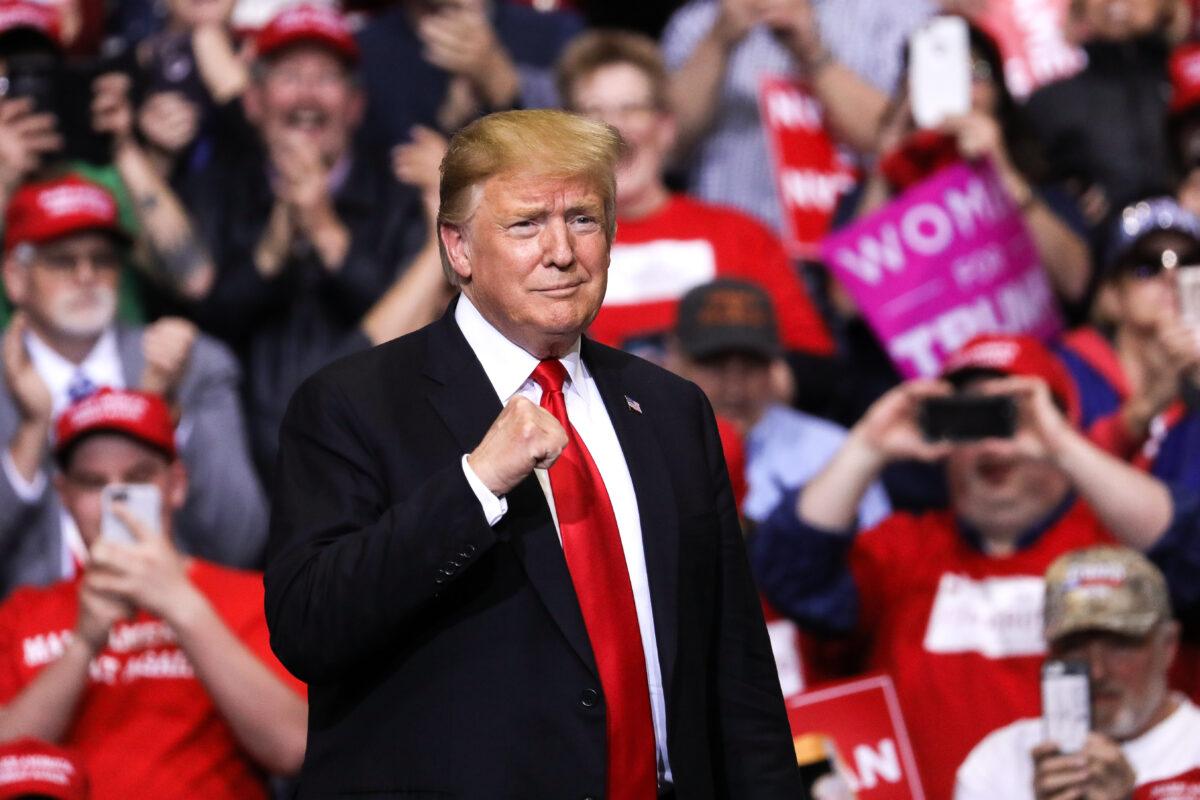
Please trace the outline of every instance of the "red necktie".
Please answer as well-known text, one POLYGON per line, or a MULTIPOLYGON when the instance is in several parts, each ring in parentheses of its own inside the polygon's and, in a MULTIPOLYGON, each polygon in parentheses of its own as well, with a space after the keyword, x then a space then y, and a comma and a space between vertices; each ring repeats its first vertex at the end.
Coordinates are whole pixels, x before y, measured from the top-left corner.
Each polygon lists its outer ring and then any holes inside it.
POLYGON ((614 512, 599 471, 582 440, 568 419, 562 385, 567 372, 558 360, 542 360, 530 377, 542 388, 541 406, 552 414, 568 434, 568 445, 548 472, 565 555, 596 661, 607 708, 608 800, 650 800, 656 796, 656 753, 644 656, 634 599, 614 512))

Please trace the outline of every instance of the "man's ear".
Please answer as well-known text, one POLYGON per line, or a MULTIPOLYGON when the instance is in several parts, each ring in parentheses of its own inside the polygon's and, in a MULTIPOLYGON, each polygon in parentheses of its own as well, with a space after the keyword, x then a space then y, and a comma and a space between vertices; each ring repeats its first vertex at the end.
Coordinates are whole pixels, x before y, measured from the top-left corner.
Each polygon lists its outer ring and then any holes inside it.
POLYGON ((18 308, 22 307, 27 297, 27 266, 21 263, 10 253, 3 261, 3 277, 5 292, 10 301, 18 308))
POLYGON ((181 458, 177 458, 169 465, 170 479, 167 495, 164 499, 168 510, 173 513, 182 509, 186 501, 188 493, 188 476, 181 458))
POLYGON ((463 283, 470 280, 472 272, 471 265, 471 248, 462 226, 440 221, 438 228, 438 234, 451 267, 463 283))

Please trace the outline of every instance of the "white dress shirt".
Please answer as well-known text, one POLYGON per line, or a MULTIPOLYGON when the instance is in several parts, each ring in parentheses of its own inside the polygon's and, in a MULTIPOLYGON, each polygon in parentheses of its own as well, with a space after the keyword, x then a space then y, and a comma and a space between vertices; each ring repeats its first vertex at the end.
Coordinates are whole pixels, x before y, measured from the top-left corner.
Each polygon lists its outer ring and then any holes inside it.
MULTIPOLYGON (((639 513, 633 483, 618 439, 598 389, 580 356, 579 340, 560 360, 568 375, 563 389, 568 417, 596 464, 610 498, 617 524, 632 588, 644 654, 658 758, 660 779, 671 780, 671 773, 667 757, 665 703, 639 513)), ((486 320, 464 295, 460 296, 455 312, 456 321, 501 401, 505 404, 518 394, 540 405, 541 387, 529 377, 540 361, 506 338, 486 320)), ((493 495, 471 470, 464 455, 462 465, 468 481, 479 500, 490 525, 495 525, 507 510, 506 500, 493 495)), ((547 471, 537 468, 534 473, 545 496, 561 540, 554 500, 547 471)))

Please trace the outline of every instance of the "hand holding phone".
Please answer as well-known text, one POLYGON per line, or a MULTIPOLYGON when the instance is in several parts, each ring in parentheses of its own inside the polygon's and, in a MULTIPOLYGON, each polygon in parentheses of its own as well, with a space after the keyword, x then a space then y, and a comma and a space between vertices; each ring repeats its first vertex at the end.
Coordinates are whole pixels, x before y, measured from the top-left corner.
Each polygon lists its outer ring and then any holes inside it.
POLYGON ((113 509, 114 503, 121 503, 126 511, 142 524, 143 528, 157 536, 162 534, 162 522, 161 513, 162 501, 160 489, 154 484, 111 484, 101 489, 101 536, 106 539, 135 545, 137 539, 129 528, 116 514, 113 509))

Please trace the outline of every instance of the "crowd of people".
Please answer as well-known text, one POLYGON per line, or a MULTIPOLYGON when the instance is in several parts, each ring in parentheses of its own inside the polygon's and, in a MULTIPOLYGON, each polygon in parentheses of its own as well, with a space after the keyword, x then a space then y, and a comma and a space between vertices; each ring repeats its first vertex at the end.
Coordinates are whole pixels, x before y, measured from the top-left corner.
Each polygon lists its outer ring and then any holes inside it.
POLYGON ((695 382, 714 408, 785 695, 863 674, 886 673, 894 683, 926 798, 1107 798, 1200 795, 1200 456, 1200 10, 1184 0, 1047 0, 1078 69, 1036 87, 1010 87, 1007 46, 987 24, 1002 0, 686 0, 660 33, 596 28, 579 7, 509 0, 395 0, 389 3, 251 0, 0 0, 0 209, 3 213, 0 416, 0 790, 61 797, 254 797, 284 794, 304 758, 308 711, 304 684, 278 663, 268 641, 261 582, 282 421, 294 391, 325 365, 419 329, 453 308, 457 284, 439 227, 440 165, 453 132, 490 111, 558 107, 611 125, 623 137, 607 294, 587 334, 695 382), (947 165, 988 163, 1027 233, 1065 326, 1051 338, 1000 328, 965 337, 932 376, 907 378, 833 269, 791 246, 760 94, 765 78, 802 80, 858 184, 838 198, 833 230, 868 218, 947 165), (968 20, 969 108, 928 129, 918 125, 907 81, 909 36, 939 14, 968 20), (1039 672, 1047 659, 1083 662, 1091 682, 1091 733, 1077 749, 1046 737, 1039 672), (1005 400, 1010 431, 957 440, 931 438, 924 416, 932 401, 963 397, 1005 400), (113 484, 157 487, 149 513, 111 501, 113 484))

